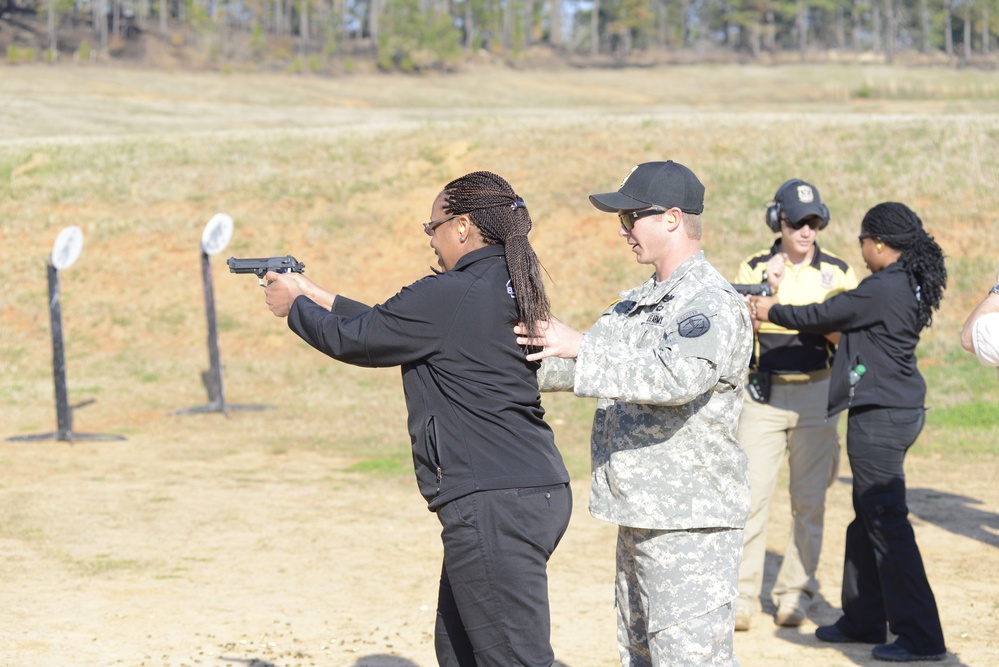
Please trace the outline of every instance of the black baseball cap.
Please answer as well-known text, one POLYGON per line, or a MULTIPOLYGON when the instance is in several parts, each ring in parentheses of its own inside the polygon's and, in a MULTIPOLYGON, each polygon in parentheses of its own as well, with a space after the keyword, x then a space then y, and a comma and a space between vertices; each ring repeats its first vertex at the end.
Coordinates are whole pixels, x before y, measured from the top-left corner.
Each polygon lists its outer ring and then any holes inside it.
POLYGON ((796 223, 812 215, 824 220, 829 219, 828 210, 823 203, 820 197, 819 192, 814 186, 800 179, 794 179, 783 184, 776 194, 774 201, 778 205, 781 216, 791 223, 796 223))
POLYGON ((699 214, 703 212, 704 187, 691 170, 681 164, 671 161, 643 163, 635 166, 622 182, 619 191, 590 195, 589 200, 597 208, 606 212, 637 210, 653 206, 669 209, 675 207, 686 213, 699 214))

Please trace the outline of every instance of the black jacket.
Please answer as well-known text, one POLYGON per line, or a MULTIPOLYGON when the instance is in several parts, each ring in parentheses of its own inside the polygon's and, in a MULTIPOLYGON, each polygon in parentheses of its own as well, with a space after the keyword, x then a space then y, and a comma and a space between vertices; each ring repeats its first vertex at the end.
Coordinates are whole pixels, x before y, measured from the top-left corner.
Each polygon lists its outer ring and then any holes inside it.
POLYGON ((288 318, 289 327, 316 349, 340 361, 364 367, 401 366, 414 462, 419 487, 431 510, 473 491, 552 485, 570 481, 542 409, 536 375, 537 363, 528 363, 513 331, 518 313, 502 245, 492 245, 467 253, 452 270, 418 280, 381 305, 369 307, 338 295, 331 313, 303 296, 295 300, 288 318))
POLYGON ((835 295, 823 303, 800 306, 777 305, 771 308, 769 315, 771 321, 781 326, 816 333, 843 332, 833 363, 828 402, 829 416, 852 407, 870 406, 903 408, 924 407, 926 385, 918 369, 915 351, 919 338, 916 296, 909 284, 907 273, 901 260, 864 279, 856 289, 835 295), (867 369, 855 387, 854 397, 850 396, 849 371, 860 363, 867 369))

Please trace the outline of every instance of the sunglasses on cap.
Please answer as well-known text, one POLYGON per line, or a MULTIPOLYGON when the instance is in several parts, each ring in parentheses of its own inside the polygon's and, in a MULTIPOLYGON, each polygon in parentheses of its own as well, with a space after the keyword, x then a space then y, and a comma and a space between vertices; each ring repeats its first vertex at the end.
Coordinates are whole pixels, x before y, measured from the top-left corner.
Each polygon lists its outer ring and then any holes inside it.
POLYGON ((619 220, 622 227, 628 232, 632 231, 638 219, 649 216, 663 214, 665 210, 658 208, 652 208, 643 210, 631 212, 622 212, 618 213, 619 220))
POLYGON ((794 222, 784 219, 782 221, 788 228, 794 231, 800 230, 806 225, 813 230, 817 230, 821 227, 822 219, 813 216, 794 222))

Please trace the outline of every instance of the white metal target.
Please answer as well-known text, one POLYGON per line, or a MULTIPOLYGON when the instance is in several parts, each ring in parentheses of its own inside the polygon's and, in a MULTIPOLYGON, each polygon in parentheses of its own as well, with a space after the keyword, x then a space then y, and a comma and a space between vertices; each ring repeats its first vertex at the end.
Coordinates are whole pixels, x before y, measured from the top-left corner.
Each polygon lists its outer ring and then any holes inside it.
POLYGON ((214 255, 225 249, 231 239, 233 231, 233 219, 227 214, 223 213, 219 213, 211 218, 204 229, 201 242, 202 250, 209 255, 214 255))
POLYGON ((70 267, 78 258, 82 252, 83 242, 83 231, 77 226, 70 226, 63 229, 58 235, 54 243, 51 255, 51 262, 54 268, 58 270, 63 270, 70 267))

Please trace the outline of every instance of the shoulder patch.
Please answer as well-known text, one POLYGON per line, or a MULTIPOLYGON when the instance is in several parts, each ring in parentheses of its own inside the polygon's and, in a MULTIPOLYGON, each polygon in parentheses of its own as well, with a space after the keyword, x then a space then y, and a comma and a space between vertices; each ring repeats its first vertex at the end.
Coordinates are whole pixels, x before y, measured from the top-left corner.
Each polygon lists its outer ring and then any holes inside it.
POLYGON ((619 300, 614 304, 614 312, 618 314, 626 314, 630 312, 635 306, 636 302, 632 300, 619 300))
POLYGON ((702 336, 710 329, 711 323, 707 316, 699 312, 693 312, 682 314, 678 320, 678 332, 681 337, 688 338, 694 338, 702 336))

